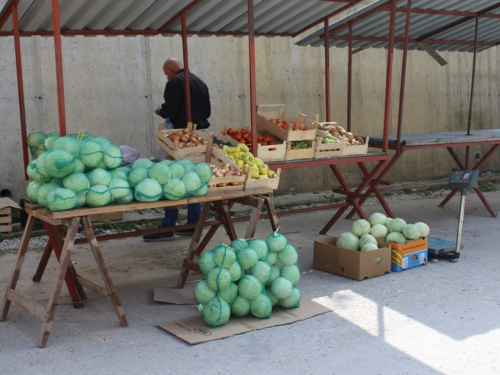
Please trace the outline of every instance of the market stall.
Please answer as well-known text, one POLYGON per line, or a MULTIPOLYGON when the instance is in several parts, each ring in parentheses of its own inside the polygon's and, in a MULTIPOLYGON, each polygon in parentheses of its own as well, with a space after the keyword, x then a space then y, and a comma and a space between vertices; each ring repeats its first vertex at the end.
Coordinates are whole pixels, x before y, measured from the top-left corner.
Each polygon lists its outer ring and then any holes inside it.
MULTIPOLYGON (((370 146, 386 150, 392 150, 396 152, 370 186, 367 191, 375 194, 389 216, 395 217, 380 192, 393 188, 381 188, 377 186, 406 151, 445 148, 460 169, 480 169, 500 146, 497 124, 488 124, 486 129, 472 129, 472 119, 477 53, 499 45, 500 37, 498 23, 500 3, 495 1, 463 2, 459 4, 446 1, 431 2, 416 0, 378 0, 329 25, 297 42, 301 46, 347 47, 349 55, 348 125, 350 130, 352 54, 370 48, 387 48, 389 57, 386 90, 385 124, 389 124, 392 71, 392 56, 394 47, 403 50, 397 131, 393 135, 389 135, 389 127, 385 125, 383 135, 370 136, 370 146), (462 131, 447 131, 439 124, 435 124, 438 131, 430 133, 403 133, 402 127, 408 50, 419 50, 427 52, 442 66, 446 63, 437 51, 457 51, 473 53, 472 77, 468 117, 462 131), (482 145, 489 146, 489 150, 481 157, 476 159, 475 165, 470 166, 470 147, 482 145), (465 155, 462 161, 454 149, 465 148, 465 155)), ((491 215, 497 217, 495 212, 479 188, 474 189, 491 215)), ((454 188, 451 193, 440 204, 445 205, 458 190, 454 188)), ((361 204, 369 194, 360 199, 361 204)), ((351 217, 356 212, 352 211, 347 217, 351 217)), ((404 186, 408 188, 417 186, 404 186)))

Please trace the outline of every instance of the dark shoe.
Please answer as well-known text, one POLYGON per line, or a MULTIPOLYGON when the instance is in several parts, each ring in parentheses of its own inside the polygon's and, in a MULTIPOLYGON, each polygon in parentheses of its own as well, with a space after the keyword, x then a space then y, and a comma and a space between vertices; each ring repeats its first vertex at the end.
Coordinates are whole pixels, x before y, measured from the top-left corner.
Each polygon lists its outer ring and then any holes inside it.
POLYGON ((193 236, 195 230, 193 229, 183 229, 185 230, 180 230, 175 232, 175 234, 183 236, 193 236))
POLYGON ((162 233, 157 233, 145 235, 143 236, 143 240, 147 242, 171 241, 175 240, 174 232, 164 232, 162 233))

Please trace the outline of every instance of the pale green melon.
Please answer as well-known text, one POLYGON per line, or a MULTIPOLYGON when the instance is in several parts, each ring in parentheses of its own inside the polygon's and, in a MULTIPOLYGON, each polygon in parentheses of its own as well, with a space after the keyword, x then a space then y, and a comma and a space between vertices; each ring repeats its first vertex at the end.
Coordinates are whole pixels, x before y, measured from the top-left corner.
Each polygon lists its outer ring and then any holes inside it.
POLYGON ((74 168, 75 158, 68 152, 64 150, 58 150, 47 152, 45 163, 45 167, 46 173, 50 176, 54 178, 63 178, 67 176, 73 172, 74 168))
POLYGON ((218 292, 227 288, 231 282, 231 275, 227 269, 219 267, 216 267, 209 272, 207 276, 207 281, 209 286, 213 289, 218 292))
POLYGON ((228 287, 218 292, 217 296, 223 299, 229 304, 230 304, 234 301, 238 294, 238 286, 233 282, 231 282, 228 287))
POLYGON ((263 261, 258 261, 255 266, 254 265, 251 269, 251 274, 257 278, 261 283, 266 283, 268 280, 270 276, 271 272, 271 266, 267 263, 263 261))
POLYGON ((148 168, 148 173, 149 177, 155 179, 160 185, 164 185, 172 178, 170 168, 166 165, 161 163, 157 163, 148 168))
POLYGON ((171 178, 163 187, 163 193, 166 199, 172 200, 176 200, 184 198, 186 195, 186 187, 184 183, 179 179, 175 178, 171 178))
POLYGON ((108 205, 112 201, 112 197, 110 192, 107 186, 103 185, 95 185, 90 188, 86 195, 87 203, 88 207, 100 207, 108 205))
POLYGON ((37 194, 38 190, 43 184, 43 182, 33 180, 28 183, 27 188, 27 195, 31 203, 37 203, 37 194))
POLYGON ((293 286, 291 282, 287 279, 283 277, 278 277, 273 281, 271 285, 271 289, 274 294, 279 300, 287 298, 292 294, 292 288, 293 286))
POLYGON ((219 297, 215 297, 203 307, 203 316, 204 320, 209 326, 214 327, 218 327, 226 324, 229 319, 230 315, 230 308, 228 303, 219 297))
POLYGON ((257 239, 253 239, 248 243, 248 247, 252 248, 256 253, 259 260, 265 259, 268 253, 268 246, 266 241, 261 239, 255 238, 257 239))
POLYGON ((196 284, 195 289, 195 299, 201 304, 207 304, 211 299, 215 298, 216 294, 214 290, 210 288, 208 284, 205 280, 201 280, 196 284))
POLYGON ((52 147, 52 151, 61 150, 67 151, 69 153, 74 157, 77 157, 80 153, 80 142, 74 138, 68 137, 64 137, 58 138, 54 140, 52 147))
POLYGON ((118 204, 122 205, 131 203, 134 199, 134 195, 131 188, 126 196, 120 197, 115 199, 115 202, 118 204))
POLYGON ((284 308, 295 308, 299 307, 301 298, 301 293, 299 289, 293 286, 292 291, 292 292, 289 297, 282 299, 279 300, 279 305, 284 308))
POLYGON ((144 202, 151 202, 158 201, 162 196, 162 188, 160 184, 154 179, 150 178, 146 178, 137 185, 134 190, 134 197, 137 201, 144 202))
POLYGON ((271 266, 270 273, 270 275, 265 285, 270 287, 271 286, 273 281, 280 276, 281 272, 279 268, 275 266, 271 266))
POLYGON ((283 250, 287 244, 287 239, 282 234, 277 231, 272 233, 271 233, 266 240, 270 252, 279 252, 283 250))
POLYGON ((238 294, 249 301, 252 301, 257 298, 262 291, 263 287, 262 283, 253 275, 244 275, 238 282, 238 294))
POLYGON ((262 319, 271 317, 272 311, 272 302, 270 298, 265 294, 261 293, 255 300, 251 301, 251 311, 252 315, 258 318, 262 319))
POLYGON ((128 182, 125 180, 118 178, 112 178, 108 185, 108 187, 114 199, 124 197, 128 195, 132 190, 128 182))
POLYGON ((138 158, 132 163, 131 168, 134 169, 138 167, 146 168, 147 169, 151 167, 154 163, 153 161, 147 158, 138 158))
POLYGON ((47 198, 47 196, 51 191, 61 187, 60 183, 54 182, 50 182, 42 185, 42 186, 38 188, 37 193, 37 203, 43 206, 48 207, 47 198))
POLYGON ((296 285, 300 279, 300 272, 299 268, 295 265, 292 265, 288 266, 284 266, 281 271, 281 276, 288 280, 293 284, 291 285, 296 285))
POLYGON ((104 150, 103 160, 102 160, 104 164, 107 169, 112 169, 117 168, 122 164, 123 158, 122 151, 120 147, 116 145, 111 143, 104 150))
POLYGON ((250 301, 247 300, 239 295, 238 295, 232 303, 231 306, 231 314, 236 317, 243 317, 249 314, 250 312, 250 301))
POLYGON ((74 208, 77 201, 77 197, 75 192, 71 190, 64 188, 58 188, 51 191, 47 196, 47 200, 48 208, 52 211, 61 211, 70 210, 74 208))
POLYGON ((213 171, 211 167, 206 163, 197 163, 194 168, 194 172, 199 176, 201 183, 205 184, 206 183, 210 180, 213 174, 213 171))
POLYGON ((80 153, 80 159, 86 167, 91 168, 95 168, 102 162, 103 156, 103 149, 101 145, 97 142, 91 141, 87 141, 82 147, 80 153))
POLYGON ((81 173, 73 173, 63 179, 63 186, 67 189, 71 190, 78 194, 82 192, 87 192, 91 185, 88 178, 85 174, 81 173))
POLYGON ((246 248, 241 250, 236 253, 237 259, 240 265, 243 270, 247 270, 253 267, 257 264, 258 260, 257 254, 256 253, 253 249, 249 248, 246 248))
POLYGON ((285 266, 289 266, 294 264, 296 263, 298 259, 298 255, 296 249, 290 244, 289 244, 285 246, 285 247, 282 251, 278 253, 278 260, 280 260, 285 266))
POLYGON ((112 178, 109 172, 102 168, 98 168, 91 170, 87 175, 88 178, 91 186, 100 185, 102 185, 107 186, 110 182, 112 178))
POLYGON ((145 179, 148 178, 148 169, 144 167, 139 166, 131 170, 129 174, 128 175, 127 179, 130 185, 130 186, 135 187, 141 182, 145 179))

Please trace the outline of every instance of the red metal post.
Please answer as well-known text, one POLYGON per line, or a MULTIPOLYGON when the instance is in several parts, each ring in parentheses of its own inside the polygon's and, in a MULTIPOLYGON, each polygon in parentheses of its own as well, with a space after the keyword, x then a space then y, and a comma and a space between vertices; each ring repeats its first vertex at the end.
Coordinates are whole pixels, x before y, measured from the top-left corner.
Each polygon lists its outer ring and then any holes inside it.
POLYGON ((184 68, 185 88, 186 115, 187 122, 191 122, 191 105, 190 92, 189 69, 189 59, 187 41, 187 32, 186 17, 186 13, 184 10, 181 14, 182 32, 183 57, 184 68))
POLYGON ((479 19, 480 18, 476 17, 475 29, 474 50, 473 58, 472 79, 471 86, 470 103, 469 107, 468 124, 467 135, 470 135, 471 125, 472 114, 473 100, 474 91, 475 77, 476 69, 477 51, 478 31, 478 27, 479 19))
POLYGON ((401 140, 402 126, 404 103, 405 84, 406 76, 407 60, 409 39, 410 27, 411 14, 412 0, 407 0, 407 9, 405 29, 405 40, 404 44, 402 64, 401 81, 398 118, 397 131, 396 153, 399 155, 401 154, 401 140))
POLYGON ((393 62, 393 57, 395 26, 395 18, 396 0, 391 0, 390 22, 389 29, 388 47, 387 54, 387 64, 386 85, 385 100, 384 119, 383 142, 383 151, 386 152, 388 151, 388 145, 390 125, 391 115, 391 94, 392 84, 393 62))
POLYGON ((352 44, 352 23, 350 23, 349 26, 348 52, 348 78, 347 101, 347 131, 350 132, 351 130, 351 125, 352 103, 352 59, 353 55, 352 44))
POLYGON ((59 132, 61 137, 67 135, 66 127, 65 104, 64 87, 63 70, 62 53, 61 40, 60 21, 59 0, 52 0, 52 11, 54 43, 55 57, 58 100, 59 126, 59 132))
POLYGON ((253 0, 247 0, 248 8, 248 29, 249 51, 250 84, 250 108, 251 122, 252 144, 252 150, 251 150, 254 155, 257 155, 257 134, 256 117, 257 113, 256 96, 256 83, 255 62, 254 19, 254 5, 253 0))
MULTIPOLYGON (((329 47, 329 43, 328 34, 326 31, 323 37, 324 37, 325 59, 325 93, 326 107, 325 105, 326 113, 326 122, 330 122, 331 115, 330 102, 330 64, 329 47)), ((324 25, 325 31, 328 30, 328 18, 325 18, 324 25)))
POLYGON ((15 49, 16 65, 18 88, 19 107, 21 128, 22 144, 24 167, 25 180, 28 181, 29 178, 26 172, 29 161, 29 156, 27 142, 27 132, 26 115, 25 106, 24 89, 22 69, 21 48, 20 43, 19 24, 17 3, 13 3, 11 7, 13 22, 14 39, 15 49))

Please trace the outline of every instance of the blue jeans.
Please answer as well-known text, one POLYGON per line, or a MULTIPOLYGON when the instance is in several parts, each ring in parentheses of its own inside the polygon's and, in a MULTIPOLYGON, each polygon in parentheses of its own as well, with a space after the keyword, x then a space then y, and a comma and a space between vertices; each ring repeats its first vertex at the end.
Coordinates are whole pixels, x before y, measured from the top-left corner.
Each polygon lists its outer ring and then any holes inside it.
MULTIPOLYGON (((187 223, 190 224, 197 223, 200 217, 202 205, 201 203, 194 203, 192 204, 188 204, 187 217, 187 223)), ((161 223, 161 227, 172 227, 176 225, 177 220, 179 212, 178 210, 174 209, 165 208, 165 216, 161 223)))

